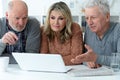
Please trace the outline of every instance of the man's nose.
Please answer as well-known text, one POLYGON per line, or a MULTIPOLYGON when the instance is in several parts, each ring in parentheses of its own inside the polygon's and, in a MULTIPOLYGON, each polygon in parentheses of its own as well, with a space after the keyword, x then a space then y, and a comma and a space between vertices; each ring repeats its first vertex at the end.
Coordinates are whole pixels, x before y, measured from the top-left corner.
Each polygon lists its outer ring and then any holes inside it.
POLYGON ((92 24, 93 22, 91 18, 90 17, 87 21, 88 24, 92 24))
POLYGON ((22 19, 20 19, 19 22, 20 25, 24 25, 24 20, 22 19))

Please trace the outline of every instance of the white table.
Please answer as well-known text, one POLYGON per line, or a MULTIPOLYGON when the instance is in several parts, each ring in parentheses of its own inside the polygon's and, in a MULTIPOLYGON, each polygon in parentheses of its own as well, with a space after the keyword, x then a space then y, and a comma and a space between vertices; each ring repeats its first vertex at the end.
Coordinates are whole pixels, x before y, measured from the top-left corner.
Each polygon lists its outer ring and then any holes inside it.
MULTIPOLYGON (((117 73, 113 75, 103 76, 94 76, 80 77, 76 77, 72 76, 67 73, 56 73, 44 72, 40 72, 26 71, 21 70, 18 65, 12 65, 14 64, 10 65, 9 64, 7 71, 5 72, 0 72, 0 80, 119 80, 120 78, 120 72, 117 73)), ((83 66, 82 64, 81 66, 83 66)))

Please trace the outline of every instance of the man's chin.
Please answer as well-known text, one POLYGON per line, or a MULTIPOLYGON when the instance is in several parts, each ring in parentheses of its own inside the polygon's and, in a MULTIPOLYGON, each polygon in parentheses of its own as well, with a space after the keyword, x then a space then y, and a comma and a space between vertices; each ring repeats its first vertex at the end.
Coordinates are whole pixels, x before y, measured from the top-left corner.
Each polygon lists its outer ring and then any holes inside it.
POLYGON ((18 32, 20 32, 24 30, 25 28, 26 27, 20 28, 13 28, 12 26, 13 30, 14 30, 18 32))
POLYGON ((90 29, 92 32, 96 32, 96 29, 94 28, 90 28, 90 29))
POLYGON ((14 28, 15 31, 20 32, 24 30, 24 28, 22 29, 16 29, 14 28))

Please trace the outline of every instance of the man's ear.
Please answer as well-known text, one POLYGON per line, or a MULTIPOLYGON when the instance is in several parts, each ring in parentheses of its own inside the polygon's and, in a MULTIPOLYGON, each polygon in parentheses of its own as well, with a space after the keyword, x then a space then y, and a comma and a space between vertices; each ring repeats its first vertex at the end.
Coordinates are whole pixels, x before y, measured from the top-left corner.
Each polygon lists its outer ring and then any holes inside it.
POLYGON ((6 12, 5 15, 8 20, 8 12, 6 12))
POLYGON ((106 21, 109 22, 110 20, 110 13, 107 13, 106 16, 106 21))

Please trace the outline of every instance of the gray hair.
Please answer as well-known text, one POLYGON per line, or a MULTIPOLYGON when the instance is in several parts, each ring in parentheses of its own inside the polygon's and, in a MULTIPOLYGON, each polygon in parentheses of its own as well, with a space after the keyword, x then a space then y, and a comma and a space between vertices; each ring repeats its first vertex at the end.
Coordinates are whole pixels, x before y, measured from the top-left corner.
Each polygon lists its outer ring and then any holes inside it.
POLYGON ((89 0, 87 5, 84 7, 87 8, 96 6, 100 7, 99 8, 101 12, 102 10, 103 14, 111 13, 110 12, 109 4, 107 0, 89 0))

